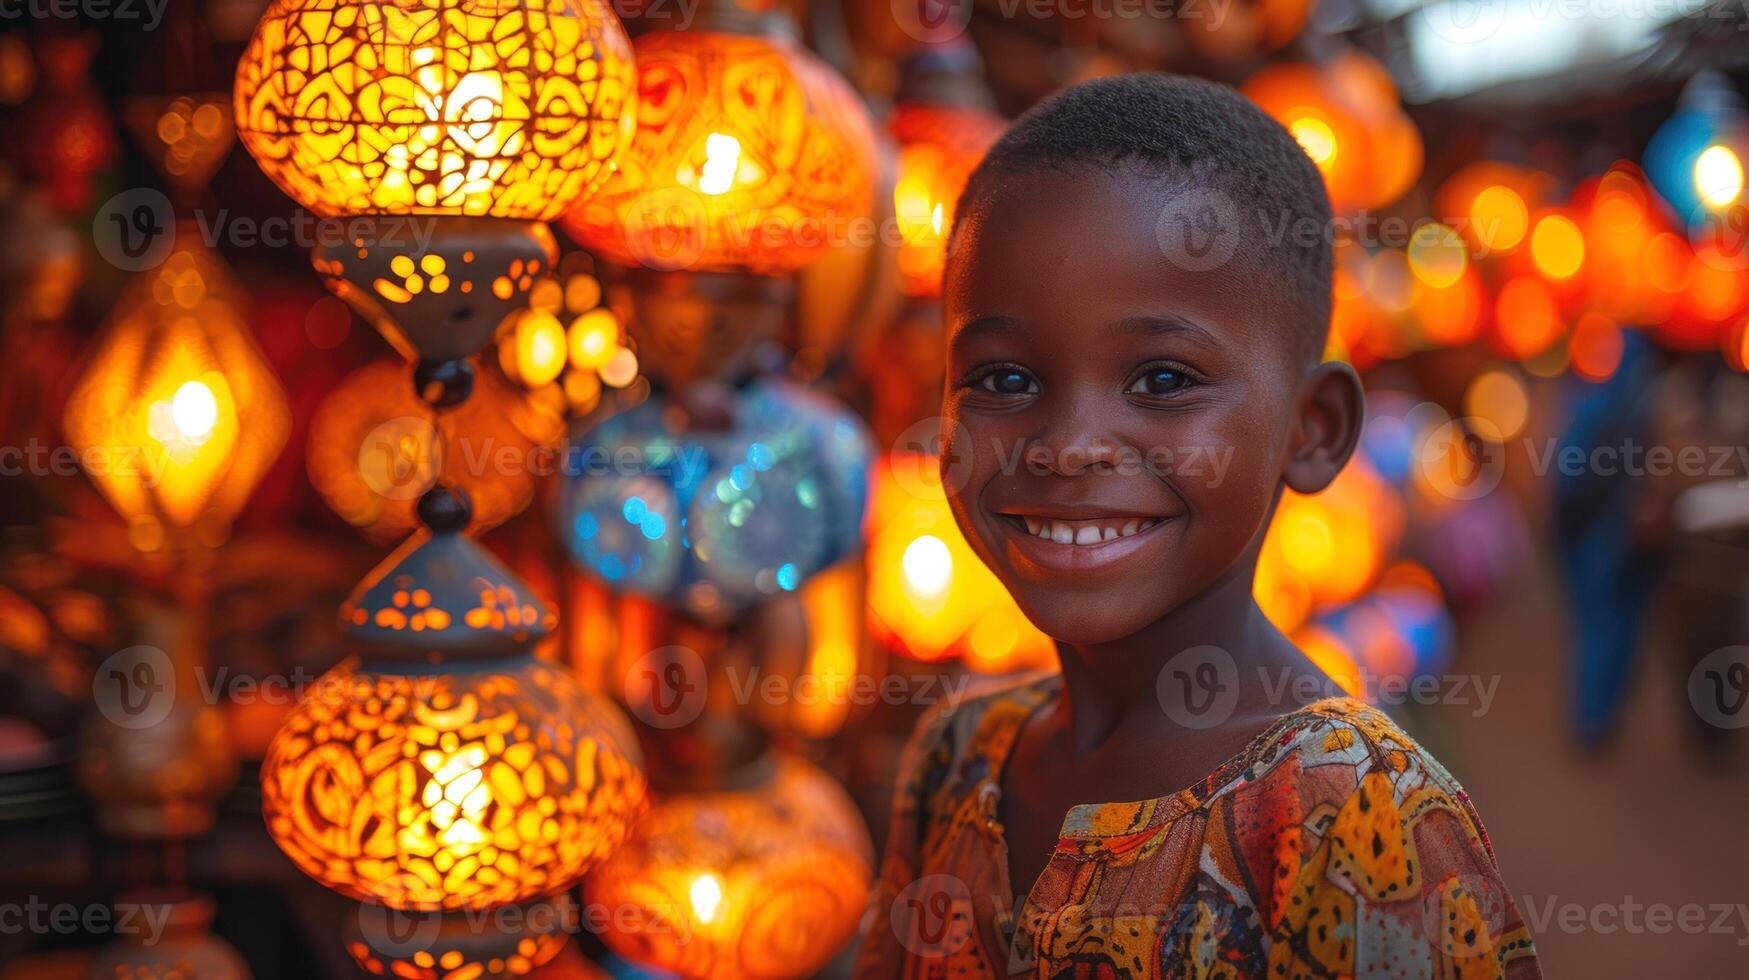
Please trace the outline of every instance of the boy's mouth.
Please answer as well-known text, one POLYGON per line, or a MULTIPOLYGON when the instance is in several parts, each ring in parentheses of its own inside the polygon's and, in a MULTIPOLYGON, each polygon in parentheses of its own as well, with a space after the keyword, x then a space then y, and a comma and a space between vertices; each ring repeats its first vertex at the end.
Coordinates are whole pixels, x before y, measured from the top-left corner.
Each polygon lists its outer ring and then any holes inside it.
POLYGON ((1143 533, 1164 522, 1164 517, 1119 516, 1079 520, 1064 520, 1027 515, 1002 513, 998 516, 1015 528, 1041 540, 1060 545, 1093 546, 1143 533))

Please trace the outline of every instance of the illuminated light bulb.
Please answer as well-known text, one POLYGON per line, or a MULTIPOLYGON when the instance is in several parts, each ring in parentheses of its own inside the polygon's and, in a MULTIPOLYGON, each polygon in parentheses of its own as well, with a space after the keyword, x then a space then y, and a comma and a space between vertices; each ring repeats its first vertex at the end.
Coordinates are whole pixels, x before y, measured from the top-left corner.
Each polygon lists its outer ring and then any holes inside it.
POLYGON ((620 333, 619 321, 610 310, 598 308, 580 315, 573 323, 568 334, 569 355, 572 365, 580 369, 599 370, 611 361, 619 349, 620 333))
POLYGON ((1740 197, 1744 182, 1744 170, 1738 155, 1728 147, 1715 144, 1707 148, 1696 158, 1693 169, 1695 189, 1704 204, 1713 209, 1721 209, 1733 203, 1740 197))
POLYGON ((1554 280, 1568 280, 1579 271, 1585 259, 1585 241, 1578 227, 1570 218, 1559 214, 1549 214, 1538 220, 1531 233, 1531 253, 1536 269, 1547 278, 1554 280))
POLYGON ((921 599, 937 599, 951 587, 954 570, 953 558, 946 544, 939 538, 925 533, 906 546, 902 560, 906 588, 921 599))
POLYGON ((1328 123, 1314 116, 1307 116, 1293 120, 1289 125, 1289 130, 1311 159, 1322 169, 1327 169, 1334 164, 1339 150, 1336 135, 1328 123))
POLYGON ((700 171, 698 188, 702 193, 716 195, 728 192, 734 185, 740 167, 741 143, 735 137, 720 133, 711 133, 707 138, 705 147, 706 159, 700 171))
POLYGON ((565 367, 568 354, 566 333, 558 319, 548 312, 531 310, 518 317, 514 331, 514 377, 526 387, 539 387, 556 379, 565 367))
POLYGON ((702 924, 710 924, 715 918, 723 897, 721 883, 715 874, 699 874, 688 891, 694 916, 702 924))

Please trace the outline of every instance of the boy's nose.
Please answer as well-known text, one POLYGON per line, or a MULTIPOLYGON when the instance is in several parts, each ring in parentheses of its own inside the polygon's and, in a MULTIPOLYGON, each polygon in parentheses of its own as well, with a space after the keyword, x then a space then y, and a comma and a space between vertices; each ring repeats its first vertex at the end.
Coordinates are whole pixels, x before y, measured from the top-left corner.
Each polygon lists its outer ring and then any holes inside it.
POLYGON ((1074 476, 1088 471, 1097 472, 1110 470, 1118 464, 1129 450, 1113 441, 1100 437, 1067 440, 1039 439, 1028 445, 1025 456, 1028 465, 1036 471, 1045 471, 1062 476, 1074 476))

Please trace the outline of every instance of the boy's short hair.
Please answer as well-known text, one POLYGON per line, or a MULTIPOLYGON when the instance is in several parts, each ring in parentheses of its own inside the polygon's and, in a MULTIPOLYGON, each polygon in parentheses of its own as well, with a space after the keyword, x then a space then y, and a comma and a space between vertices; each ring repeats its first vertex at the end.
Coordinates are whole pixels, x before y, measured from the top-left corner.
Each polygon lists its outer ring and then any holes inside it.
POLYGON ((1265 281, 1281 282, 1291 317, 1304 322, 1304 341, 1313 358, 1321 357, 1330 319, 1333 259, 1331 206, 1320 172, 1296 139, 1282 126, 1234 88, 1194 78, 1150 73, 1098 78, 1061 91, 1024 113, 991 149, 969 179, 963 194, 949 248, 974 201, 1004 174, 1047 168, 1140 166, 1218 192, 1240 223, 1241 241, 1232 258, 1253 263, 1265 281))

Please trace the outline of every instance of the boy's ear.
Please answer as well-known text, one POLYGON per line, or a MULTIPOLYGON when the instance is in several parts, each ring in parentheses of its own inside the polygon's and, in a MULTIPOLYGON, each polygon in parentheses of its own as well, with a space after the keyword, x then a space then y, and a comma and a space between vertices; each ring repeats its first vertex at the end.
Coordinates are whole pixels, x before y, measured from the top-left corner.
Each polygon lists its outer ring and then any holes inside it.
POLYGON ((1363 387, 1355 371, 1346 362, 1328 361, 1317 366, 1302 386, 1297 406, 1293 443, 1284 473, 1284 480, 1291 489, 1301 494, 1314 494, 1326 488, 1346 464, 1358 444, 1365 418, 1365 399, 1363 387))

